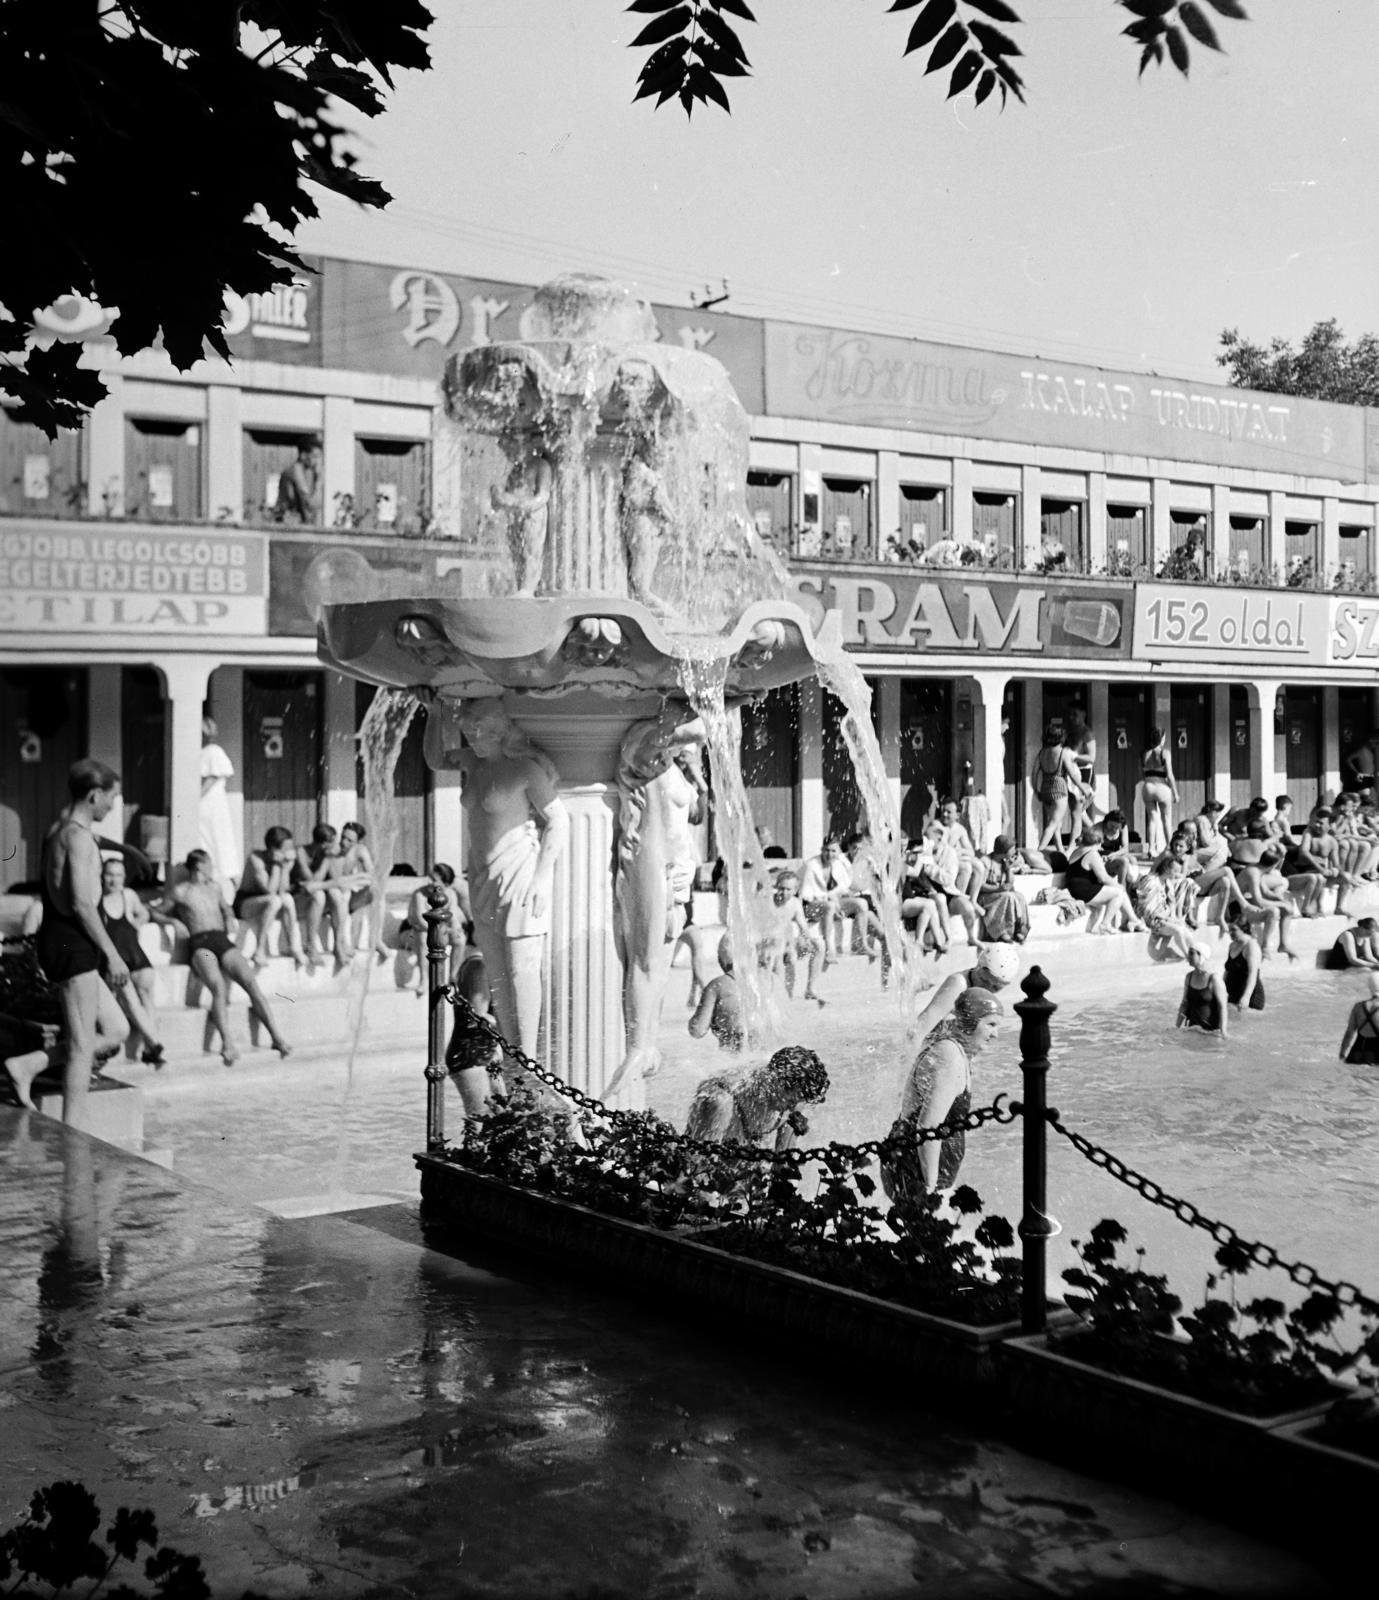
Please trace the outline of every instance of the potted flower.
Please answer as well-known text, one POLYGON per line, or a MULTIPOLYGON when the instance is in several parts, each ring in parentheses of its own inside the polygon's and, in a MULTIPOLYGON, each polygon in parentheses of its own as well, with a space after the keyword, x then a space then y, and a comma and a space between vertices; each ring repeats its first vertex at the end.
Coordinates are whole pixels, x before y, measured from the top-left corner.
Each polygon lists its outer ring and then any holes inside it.
POLYGON ((1163 1275, 1147 1271, 1142 1248, 1128 1264, 1118 1255, 1127 1233, 1119 1221, 1104 1218, 1076 1248, 1081 1264, 1064 1272, 1077 1323, 1043 1335, 1008 1340, 1001 1357, 1013 1412, 1023 1435, 1111 1475, 1125 1476, 1264 1527, 1295 1514, 1300 1491, 1283 1442, 1294 1429, 1318 1425, 1342 1392, 1333 1378, 1352 1358, 1333 1343, 1343 1308, 1333 1295, 1313 1292, 1290 1312, 1281 1301, 1260 1297, 1241 1304, 1237 1283, 1254 1261, 1249 1247, 1232 1240, 1215 1253, 1220 1272, 1209 1277, 1202 1303, 1187 1313, 1163 1275))

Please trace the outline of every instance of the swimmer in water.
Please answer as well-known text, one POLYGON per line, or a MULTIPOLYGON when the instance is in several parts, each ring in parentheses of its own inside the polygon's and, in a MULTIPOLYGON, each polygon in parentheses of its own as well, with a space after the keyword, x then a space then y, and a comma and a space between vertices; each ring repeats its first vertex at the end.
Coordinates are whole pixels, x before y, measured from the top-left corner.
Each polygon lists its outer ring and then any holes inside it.
POLYGON ((1187 947, 1188 972, 1185 978, 1182 998, 1177 1015, 1176 1026, 1194 1028, 1228 1037, 1227 1012, 1228 998, 1224 980, 1220 973, 1214 972, 1207 965, 1211 953, 1210 946, 1199 940, 1194 940, 1187 947))
POLYGON ((741 1000, 734 972, 733 954, 729 936, 725 933, 718 944, 718 961, 722 971, 720 976, 710 981, 704 988, 698 1005, 687 1026, 692 1037, 700 1038, 711 1031, 721 1048, 736 1053, 742 1050, 744 1039, 741 1000))
POLYGON ((1339 1050, 1340 1059, 1350 1064, 1379 1064, 1379 972, 1371 972, 1368 978, 1368 997, 1356 1002, 1350 1012, 1339 1050))
POLYGON ((952 1015, 957 1002, 963 994, 972 990, 995 994, 1006 988, 1018 976, 1020 959, 1018 947, 1007 942, 982 947, 970 972, 951 974, 929 994, 910 1035, 911 1042, 919 1044, 952 1015))

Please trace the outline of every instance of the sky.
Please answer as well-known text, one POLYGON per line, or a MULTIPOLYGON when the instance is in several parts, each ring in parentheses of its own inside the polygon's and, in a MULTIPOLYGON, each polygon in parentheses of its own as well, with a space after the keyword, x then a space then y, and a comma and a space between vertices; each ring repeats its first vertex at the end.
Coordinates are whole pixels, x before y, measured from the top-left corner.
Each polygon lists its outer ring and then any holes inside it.
POLYGON ((1109 0, 1015 0, 1027 103, 944 99, 947 74, 924 75, 922 54, 902 55, 915 10, 888 14, 888 0, 751 0, 758 21, 738 28, 753 74, 727 84, 733 112, 632 101, 643 52, 626 47, 646 20, 614 0, 432 0, 431 72, 401 74, 386 112, 359 125, 359 162, 395 196, 386 213, 369 213, 324 195, 321 217, 298 235, 303 250, 529 284, 575 269, 613 275, 661 303, 685 305, 728 282, 728 312, 911 336, 1204 381, 1225 381, 1216 359, 1222 329, 1297 341, 1318 320, 1336 317, 1348 337, 1379 330, 1379 217, 1374 170, 1379 153, 1379 4, 1374 0, 1246 0, 1249 22, 1216 19, 1224 55, 1194 45, 1190 80, 1166 67, 1137 78, 1138 47, 1118 34, 1131 17, 1109 0))

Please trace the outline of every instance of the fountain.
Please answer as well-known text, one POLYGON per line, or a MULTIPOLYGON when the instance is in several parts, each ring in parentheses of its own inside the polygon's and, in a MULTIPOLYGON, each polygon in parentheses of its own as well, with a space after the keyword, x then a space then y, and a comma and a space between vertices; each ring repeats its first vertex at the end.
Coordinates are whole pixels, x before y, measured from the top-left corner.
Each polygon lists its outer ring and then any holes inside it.
MULTIPOLYGON (((748 422, 720 363, 699 352, 660 344, 650 306, 616 283, 571 274, 537 291, 528 341, 483 346, 451 361, 444 383, 446 413, 462 447, 477 525, 446 577, 424 586, 411 574, 375 571, 357 551, 323 555, 308 575, 323 661, 350 676, 414 693, 427 708, 426 756, 434 768, 462 771, 466 865, 476 926, 503 1034, 577 1087, 624 1108, 642 1109, 672 951, 683 924, 697 858, 692 831, 706 787, 701 757, 711 751, 718 848, 731 869, 764 874, 737 763, 742 701, 817 673, 848 705, 849 742, 879 765, 863 681, 843 653, 834 618, 816 623, 789 598, 787 574, 745 515, 748 422)), ((884 780, 868 785, 873 835, 884 861, 898 850, 899 824, 884 780)), ((730 931, 738 948, 755 948, 762 896, 730 894, 730 931)), ((772 1022, 756 986, 754 961, 737 965, 766 1039, 772 1022)))

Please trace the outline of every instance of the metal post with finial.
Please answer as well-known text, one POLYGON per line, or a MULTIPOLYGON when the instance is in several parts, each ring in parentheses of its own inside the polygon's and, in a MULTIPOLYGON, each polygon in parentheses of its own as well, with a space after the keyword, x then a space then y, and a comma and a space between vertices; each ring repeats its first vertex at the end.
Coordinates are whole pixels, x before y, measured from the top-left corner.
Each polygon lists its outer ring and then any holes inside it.
POLYGON ((440 885, 434 883, 427 892, 429 908, 423 915, 427 926, 426 955, 428 978, 428 1059, 425 1071, 427 1083, 427 1121, 426 1140, 428 1153, 436 1153, 444 1147, 444 1093, 447 1070, 445 1061, 449 1007, 446 995, 448 973, 449 945, 445 930, 452 919, 447 898, 440 885))
POLYGON ((1049 1021, 1058 1006, 1045 998, 1050 985, 1039 966, 1034 966, 1020 984, 1026 998, 1013 1006, 1021 1021, 1020 1047, 1023 1082, 1023 1212, 1017 1231, 1023 1243, 1022 1331, 1027 1334, 1042 1332, 1046 1324, 1046 1241, 1061 1231, 1059 1223, 1047 1212, 1046 1081, 1049 1065, 1050 1036, 1049 1021))

